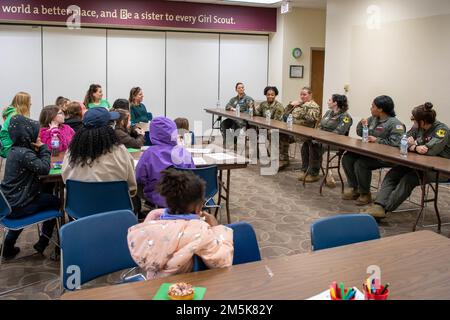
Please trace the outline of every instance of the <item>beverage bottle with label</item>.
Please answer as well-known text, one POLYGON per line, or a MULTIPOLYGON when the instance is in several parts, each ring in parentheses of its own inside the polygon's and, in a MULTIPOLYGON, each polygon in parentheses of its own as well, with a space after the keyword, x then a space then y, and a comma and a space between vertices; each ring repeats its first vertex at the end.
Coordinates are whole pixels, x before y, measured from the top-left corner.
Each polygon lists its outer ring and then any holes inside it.
POLYGON ((369 130, 367 125, 365 125, 363 126, 362 141, 366 143, 368 142, 369 130))
POLYGON ((56 133, 52 135, 51 144, 51 152, 52 156, 57 156, 59 155, 59 151, 60 141, 58 136, 56 133))
POLYGON ((408 140, 406 134, 402 137, 400 144, 400 152, 401 156, 406 157, 407 157, 408 151, 408 140))

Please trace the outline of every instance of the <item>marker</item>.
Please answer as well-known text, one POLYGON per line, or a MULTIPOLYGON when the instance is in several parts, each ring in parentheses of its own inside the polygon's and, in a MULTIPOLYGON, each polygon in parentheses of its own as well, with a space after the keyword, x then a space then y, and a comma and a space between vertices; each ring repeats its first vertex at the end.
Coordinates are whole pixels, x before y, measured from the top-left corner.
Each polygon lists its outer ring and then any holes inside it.
POLYGON ((345 290, 343 282, 341 282, 340 285, 341 295, 341 299, 344 300, 345 294, 345 290))
POLYGON ((387 290, 387 289, 390 285, 388 282, 384 287, 380 294, 381 295, 383 295, 387 290))

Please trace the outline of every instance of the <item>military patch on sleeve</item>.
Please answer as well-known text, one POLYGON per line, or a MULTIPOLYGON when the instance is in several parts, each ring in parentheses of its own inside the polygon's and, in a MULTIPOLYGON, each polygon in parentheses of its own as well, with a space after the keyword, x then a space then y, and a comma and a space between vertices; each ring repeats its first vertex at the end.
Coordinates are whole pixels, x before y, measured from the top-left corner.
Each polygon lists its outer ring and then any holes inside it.
POLYGON ((441 129, 437 131, 436 132, 436 136, 440 138, 444 138, 446 134, 447 133, 445 129, 441 129))
POLYGON ((404 129, 403 125, 396 125, 396 130, 403 130, 404 129))
POLYGON ((350 122, 350 118, 349 117, 345 117, 343 120, 344 123, 348 124, 350 122))

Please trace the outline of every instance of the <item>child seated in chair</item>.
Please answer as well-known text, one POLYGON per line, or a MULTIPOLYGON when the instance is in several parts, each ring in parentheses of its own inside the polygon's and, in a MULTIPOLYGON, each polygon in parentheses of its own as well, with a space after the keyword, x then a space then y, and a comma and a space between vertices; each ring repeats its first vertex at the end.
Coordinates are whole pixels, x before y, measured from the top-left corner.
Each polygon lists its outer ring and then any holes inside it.
POLYGON ((158 189, 161 195, 166 199, 167 209, 157 209, 150 212, 144 222, 130 228, 128 234, 128 243, 131 255, 137 264, 145 270, 149 279, 163 277, 175 274, 191 272, 193 267, 193 256, 198 255, 209 268, 221 268, 231 266, 233 261, 233 230, 218 223, 214 216, 202 211, 204 199, 205 184, 200 178, 189 172, 181 172, 174 169, 164 170, 158 189))
MULTIPOLYGON (((59 210, 60 202, 56 196, 41 192, 41 184, 39 178, 40 175, 46 175, 49 173, 51 164, 51 155, 47 146, 39 139, 39 123, 21 115, 12 116, 9 128, 9 132, 12 142, 12 148, 7 158, 4 177, 1 186, 2 191, 11 208, 11 212, 8 217, 10 219, 20 219, 37 213, 46 210, 59 210)), ((20 252, 20 248, 14 246, 22 230, 9 230, 4 242, 3 257, 7 259, 12 258, 20 252)), ((42 233, 38 241, 33 248, 41 254, 48 245, 56 222, 55 220, 50 220, 43 223, 42 233)))

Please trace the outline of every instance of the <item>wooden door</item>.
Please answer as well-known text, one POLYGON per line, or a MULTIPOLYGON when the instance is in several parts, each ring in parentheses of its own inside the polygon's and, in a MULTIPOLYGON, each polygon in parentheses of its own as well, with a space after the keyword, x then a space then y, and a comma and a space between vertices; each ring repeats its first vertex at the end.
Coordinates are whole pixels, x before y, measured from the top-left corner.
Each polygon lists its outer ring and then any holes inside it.
POLYGON ((320 105, 323 111, 323 91, 324 75, 324 71, 325 53, 324 49, 312 49, 311 56, 311 87, 313 94, 314 100, 320 105))

